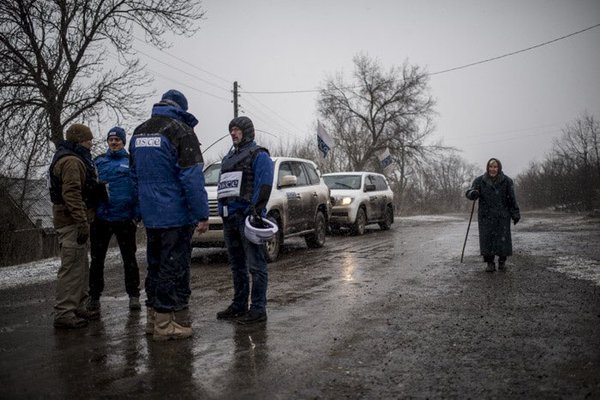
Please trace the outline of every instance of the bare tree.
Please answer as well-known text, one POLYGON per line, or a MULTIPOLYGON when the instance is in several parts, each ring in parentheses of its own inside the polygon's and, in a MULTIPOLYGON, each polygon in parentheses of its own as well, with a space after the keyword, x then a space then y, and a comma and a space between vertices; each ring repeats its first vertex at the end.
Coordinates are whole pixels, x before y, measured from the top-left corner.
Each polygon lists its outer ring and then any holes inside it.
POLYGON ((116 120, 138 114, 140 105, 147 95, 139 89, 150 82, 132 48, 135 30, 146 36, 145 40, 159 47, 165 47, 164 34, 170 32, 180 35, 192 35, 198 28, 198 22, 203 16, 199 0, 3 0, 0 4, 0 125, 0 143, 4 151, 16 134, 26 137, 25 143, 34 144, 42 151, 49 141, 57 144, 62 140, 65 126, 76 121, 99 121, 108 116, 116 120))
POLYGON ((350 82, 346 82, 342 73, 328 80, 321 91, 318 103, 321 116, 325 125, 336 142, 336 147, 346 160, 348 170, 379 169, 377 154, 388 148, 397 164, 402 180, 405 175, 405 168, 410 159, 422 155, 426 147, 424 141, 433 131, 434 100, 428 95, 428 75, 418 67, 405 64, 400 68, 394 67, 385 72, 379 63, 365 55, 359 55, 354 58, 355 71, 350 82))
POLYGON ((438 213, 464 211, 468 206, 464 198, 464 193, 479 169, 474 165, 468 163, 454 151, 443 151, 429 158, 427 162, 421 163, 414 169, 414 173, 409 177, 406 188, 402 208, 404 212, 415 213, 438 213))
POLYGON ((528 170, 518 176, 517 181, 518 191, 523 194, 524 206, 534 208, 553 206, 565 207, 577 210, 587 210, 600 206, 600 127, 598 121, 591 115, 586 112, 572 122, 567 124, 563 130, 563 135, 554 142, 553 150, 542 163, 532 163, 528 170))

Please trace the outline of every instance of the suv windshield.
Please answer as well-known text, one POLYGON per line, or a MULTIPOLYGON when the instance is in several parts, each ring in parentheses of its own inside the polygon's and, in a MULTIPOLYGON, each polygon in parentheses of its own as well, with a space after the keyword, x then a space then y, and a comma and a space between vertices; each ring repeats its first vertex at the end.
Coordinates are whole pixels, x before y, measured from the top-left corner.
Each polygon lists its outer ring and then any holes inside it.
POLYGON ((205 186, 217 186, 219 178, 220 173, 221 165, 220 163, 216 163, 209 165, 204 171, 205 182, 205 186))
POLYGON ((361 175, 330 175, 323 177, 326 185, 331 189, 361 189, 361 175))

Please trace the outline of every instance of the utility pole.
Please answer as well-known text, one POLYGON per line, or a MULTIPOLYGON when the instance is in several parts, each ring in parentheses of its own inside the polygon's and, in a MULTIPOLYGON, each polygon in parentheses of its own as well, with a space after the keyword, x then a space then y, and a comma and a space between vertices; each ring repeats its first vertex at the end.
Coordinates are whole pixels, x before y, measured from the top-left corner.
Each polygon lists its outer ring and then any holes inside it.
POLYGON ((234 114, 234 118, 238 117, 238 82, 236 81, 234 81, 233 86, 233 100, 234 114))

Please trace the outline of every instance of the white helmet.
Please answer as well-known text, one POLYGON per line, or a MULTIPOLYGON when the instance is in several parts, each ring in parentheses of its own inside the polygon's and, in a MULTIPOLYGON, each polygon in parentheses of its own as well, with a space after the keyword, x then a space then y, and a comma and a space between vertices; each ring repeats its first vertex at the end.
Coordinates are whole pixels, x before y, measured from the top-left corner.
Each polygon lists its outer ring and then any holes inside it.
POLYGON ((253 243, 260 245, 272 239, 278 231, 278 226, 273 222, 265 218, 265 219, 248 216, 245 221, 245 226, 244 233, 246 238, 253 243))

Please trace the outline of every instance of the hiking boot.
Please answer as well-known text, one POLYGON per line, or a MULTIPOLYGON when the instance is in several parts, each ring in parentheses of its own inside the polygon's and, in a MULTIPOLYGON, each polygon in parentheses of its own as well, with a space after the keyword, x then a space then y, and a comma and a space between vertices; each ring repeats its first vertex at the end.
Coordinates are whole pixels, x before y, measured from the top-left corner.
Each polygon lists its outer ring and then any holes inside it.
POLYGON ((90 310, 86 308, 79 308, 81 309, 76 309, 74 312, 77 317, 90 321, 91 320, 96 320, 100 318, 100 313, 99 309, 94 310, 90 310))
POLYGON ((184 327, 191 327, 192 323, 191 318, 189 311, 189 308, 184 308, 184 309, 176 311, 174 311, 174 320, 179 324, 184 327))
POLYGON ((218 312, 217 315, 217 319, 235 319, 242 316, 247 312, 245 311, 239 310, 233 307, 233 305, 230 305, 226 310, 218 312))
POLYGON ((153 341, 162 341, 184 339, 192 336, 192 327, 184 327, 175 322, 173 312, 163 313, 155 312, 155 319, 153 337, 153 341))
POLYGON ((488 262, 485 271, 488 272, 494 272, 495 270, 495 263, 493 262, 488 262))
POLYGON ((101 305, 100 304, 99 298, 96 298, 90 297, 86 306, 89 311, 95 311, 100 310, 101 305))
POLYGON ((498 264, 498 270, 501 271, 505 271, 506 269, 506 265, 504 261, 500 261, 498 264))
POLYGON ((255 310, 250 310, 242 316, 236 319, 236 320, 239 324, 246 325, 263 322, 267 320, 267 315, 265 311, 260 312, 255 310))
POLYGON ((55 328, 64 329, 77 329, 85 327, 88 325, 88 321, 75 315, 63 317, 54 320, 53 324, 55 328))
POLYGON ((151 307, 147 307, 147 313, 146 320, 145 333, 148 335, 152 335, 154 332, 155 318, 156 314, 155 310, 151 307))
POLYGON ((133 296, 129 298, 129 309, 132 310, 141 310, 141 306, 140 302, 139 297, 135 297, 133 296))

